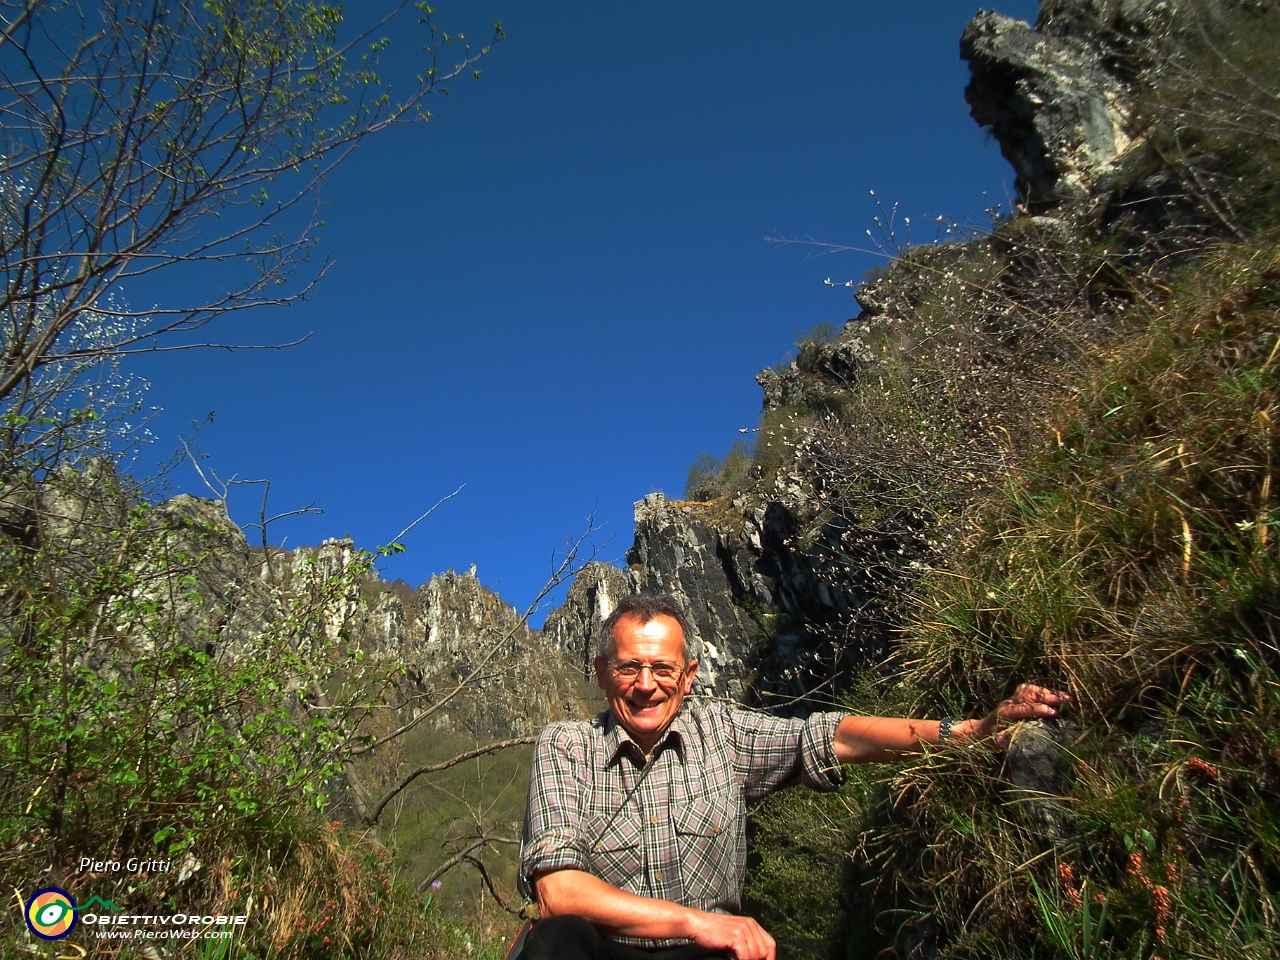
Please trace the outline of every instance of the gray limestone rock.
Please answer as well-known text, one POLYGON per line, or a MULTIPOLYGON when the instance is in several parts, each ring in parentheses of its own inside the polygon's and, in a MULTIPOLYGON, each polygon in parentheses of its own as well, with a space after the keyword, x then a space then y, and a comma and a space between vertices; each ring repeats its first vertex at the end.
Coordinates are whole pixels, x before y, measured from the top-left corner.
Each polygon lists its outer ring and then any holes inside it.
MULTIPOLYGON (((372 673, 391 677, 390 701, 402 703, 401 723, 436 707, 427 726, 439 735, 466 734, 482 739, 522 736, 553 719, 578 718, 590 711, 591 692, 582 688, 565 650, 525 624, 518 612, 481 584, 474 568, 469 571, 440 573, 414 591, 404 582, 388 583, 372 573, 351 584, 321 626, 326 640, 358 653, 372 673)), ((164 599, 175 615, 181 638, 209 655, 232 660, 255 655, 257 638, 284 618, 294 602, 317 594, 322 583, 348 569, 358 550, 349 538, 291 550, 252 548, 218 501, 182 495, 154 507, 151 536, 169 556, 185 556, 191 587, 164 599)), ((59 536, 78 537, 75 521, 81 500, 69 486, 51 499, 50 507, 60 518, 59 536)))
MULTIPOLYGON (((575 664, 540 631, 530 629, 515 609, 481 584, 474 567, 462 574, 451 570, 433 577, 414 591, 402 583, 390 584, 376 577, 369 577, 345 613, 341 631, 371 659, 401 668, 402 699, 412 703, 406 719, 415 719, 422 711, 440 705, 430 721, 431 728, 443 732, 465 732, 479 739, 504 738, 531 733, 550 720, 582 717, 585 692, 576 678, 575 664)), ((337 554, 328 543, 330 562, 349 559, 349 541, 339 541, 337 554)))
POLYGON ((990 129, 1017 175, 1017 193, 1032 211, 1088 196, 1095 181, 1111 172, 1116 161, 1133 144, 1128 128, 1133 96, 1127 85, 1106 69, 1106 50, 1089 35, 1072 30, 1076 20, 1066 8, 1080 5, 1059 4, 1064 10, 1048 19, 1063 28, 1058 32, 1040 32, 1026 23, 991 12, 981 12, 967 27, 961 39, 961 56, 969 63, 972 78, 965 92, 974 120, 990 129))
POLYGON ((856 318, 847 322, 838 337, 830 343, 813 343, 807 345, 799 358, 790 362, 784 369, 770 368, 761 371, 755 379, 763 390, 763 410, 767 412, 786 406, 818 406, 838 392, 853 384, 862 370, 874 359, 865 338, 871 333, 867 324, 856 318))
POLYGON ((635 504, 635 539, 627 558, 636 592, 672 594, 682 603, 693 625, 694 636, 688 638, 699 663, 698 690, 739 699, 743 696, 764 635, 762 624, 752 618, 751 611, 767 608, 772 602, 772 591, 764 578, 755 575, 752 539, 759 541, 759 529, 726 506, 723 500, 700 503, 668 500, 656 492, 635 504))
POLYGON ((563 604, 547 616, 543 629, 544 642, 563 653, 566 661, 579 666, 583 679, 593 679, 592 663, 596 654, 597 641, 603 621, 610 615, 620 599, 636 592, 635 586, 628 573, 608 563, 596 561, 588 564, 577 574, 563 604))
POLYGON ((1070 753, 1067 745, 1074 739, 1075 729, 1062 721, 1033 720, 1014 724, 1009 731, 1010 740, 1005 760, 1005 774, 1013 788, 1006 793, 1025 818, 1049 840, 1062 840, 1070 835, 1071 825, 1062 801, 1070 789, 1070 753))
POLYGON ((1135 123, 1137 104, 1168 75, 1169 63, 1198 38, 1202 23, 1242 9, 1258 15, 1276 8, 1273 0, 1044 0, 1034 26, 984 10, 970 22, 961 39, 961 56, 970 64, 971 80, 965 93, 974 120, 990 129, 1016 174, 1018 198, 1033 213, 1060 205, 1079 206, 1102 223, 1124 212, 1152 223, 1190 217, 1169 160, 1160 156, 1135 123))
POLYGON ((791 705, 829 677, 836 664, 819 663, 824 630, 863 599, 848 586, 829 582, 808 555, 813 546, 802 534, 802 521, 821 520, 810 507, 812 496, 799 478, 783 472, 774 479, 767 498, 762 490, 705 502, 670 500, 656 492, 635 504, 635 541, 627 555, 628 571, 592 564, 579 575, 563 608, 549 615, 545 631, 552 646, 571 653, 583 672, 606 607, 624 593, 669 593, 688 611, 694 633, 689 639, 699 663, 697 693, 776 706, 791 705))
POLYGON ((766 412, 785 406, 795 405, 801 402, 806 392, 806 378, 793 362, 785 369, 780 371, 774 368, 768 368, 757 374, 756 379, 763 392, 763 408, 766 412))

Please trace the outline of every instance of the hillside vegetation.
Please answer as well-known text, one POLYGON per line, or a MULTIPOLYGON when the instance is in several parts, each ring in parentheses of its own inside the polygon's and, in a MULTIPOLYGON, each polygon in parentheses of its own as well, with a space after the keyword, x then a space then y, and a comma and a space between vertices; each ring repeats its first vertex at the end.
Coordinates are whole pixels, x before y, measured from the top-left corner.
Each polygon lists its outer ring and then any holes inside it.
MULTIPOLYGON (((1280 552, 1275 485, 1280 389, 1280 222, 1276 208, 1280 23, 1276 9, 1223 5, 1191 24, 1163 71, 1147 81, 1139 122, 1148 124, 1143 176, 1165 183, 1165 195, 1098 218, 1100 199, 1003 220, 989 235, 958 247, 908 250, 858 297, 869 310, 844 332, 871 346, 876 358, 851 384, 816 384, 818 395, 765 415, 765 436, 789 468, 806 474, 829 506, 889 535, 922 517, 926 547, 913 564, 885 556, 900 603, 869 614, 895 636, 890 660, 852 682, 843 703, 856 713, 978 716, 1024 680, 1071 691, 1075 701, 1064 720, 1014 726, 1006 746, 944 747, 886 769, 859 769, 839 795, 776 797, 757 812, 755 866, 748 894, 790 957, 1157 958, 1272 957, 1280 947, 1280 552)), ((802 352, 789 375, 820 369, 825 354, 802 352)), ((757 456, 757 477, 774 467, 757 456)))
MULTIPOLYGON (((22 919, 23 896, 56 884, 84 903, 95 895, 117 912, 250 917, 230 941, 187 941, 186 951, 212 957, 452 957, 466 953, 469 933, 417 898, 374 835, 340 826, 352 822, 342 776, 370 704, 395 675, 384 665, 365 666, 360 648, 344 644, 346 630, 334 630, 376 556, 360 553, 339 570, 306 561, 284 599, 253 578, 229 579, 216 591, 217 573, 235 565, 238 530, 170 505, 150 506, 101 459, 8 491, 0 562, 3 605, 0 672, 4 711, 0 731, 0 876, 12 896, 0 930, 0 956, 56 956, 67 949, 66 943, 36 941, 22 919), (151 869, 129 871, 129 859, 166 862, 151 869), (122 868, 85 867, 82 860, 120 863, 122 868)), ((145 957, 157 942, 94 938, 91 931, 74 939, 93 956, 145 957)))
POLYGON ((837 799, 785 797, 761 815, 764 859, 753 883, 765 911, 784 922, 797 955, 825 955, 846 933, 818 920, 838 904, 832 892, 807 909, 781 892, 823 888, 784 883, 798 867, 816 865, 876 933, 856 943, 856 955, 873 956, 883 945, 939 944, 955 956, 1272 956, 1280 942, 1280 651, 1275 630, 1280 601, 1280 556, 1272 491, 1280 381, 1280 245, 1217 249, 1184 269, 1165 303, 1152 307, 1141 329, 1099 353, 1096 370, 1073 386, 1042 449, 1017 465, 977 507, 953 556, 919 580, 895 657, 875 683, 866 677, 847 702, 855 712, 964 716, 980 714, 1023 678, 1070 690, 1076 700, 1068 721, 1052 725, 1051 769, 1033 787, 1015 783, 1008 759, 991 747, 940 749, 887 772, 866 771, 837 799))

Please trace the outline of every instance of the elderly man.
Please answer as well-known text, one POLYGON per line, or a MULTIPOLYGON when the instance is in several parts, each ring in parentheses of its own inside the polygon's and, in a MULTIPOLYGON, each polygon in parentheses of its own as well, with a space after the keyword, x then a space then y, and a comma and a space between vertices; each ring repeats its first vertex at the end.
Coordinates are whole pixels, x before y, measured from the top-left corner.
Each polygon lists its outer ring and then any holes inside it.
POLYGON ((535 744, 529 799, 520 856, 520 881, 526 896, 535 895, 542 915, 527 937, 521 960, 691 960, 716 956, 736 960, 775 960, 775 941, 754 919, 734 915, 740 906, 746 859, 746 805, 796 780, 816 789, 833 790, 843 782, 842 764, 894 760, 930 744, 971 741, 992 735, 1001 721, 1055 716, 1066 695, 1026 684, 983 720, 938 721, 814 714, 806 720, 781 719, 721 704, 684 704, 698 671, 688 646, 689 625, 682 610, 670 597, 638 596, 623 600, 604 624, 595 670, 610 709, 592 721, 551 723, 535 744))

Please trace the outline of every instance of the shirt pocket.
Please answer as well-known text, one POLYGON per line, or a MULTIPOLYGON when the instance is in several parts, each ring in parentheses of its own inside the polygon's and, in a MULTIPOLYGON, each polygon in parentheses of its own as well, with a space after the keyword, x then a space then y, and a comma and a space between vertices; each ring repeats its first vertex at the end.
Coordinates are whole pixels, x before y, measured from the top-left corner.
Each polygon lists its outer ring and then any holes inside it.
POLYGON ((611 885, 632 892, 640 891, 643 881, 643 863, 641 827, 632 819, 620 815, 609 822, 604 817, 590 824, 589 835, 591 839, 589 851, 590 872, 611 885))
POLYGON ((673 820, 678 843, 682 885, 687 895, 707 902, 708 906, 737 899, 736 885, 740 878, 738 866, 738 826, 735 806, 731 796, 695 796, 675 810, 673 820))

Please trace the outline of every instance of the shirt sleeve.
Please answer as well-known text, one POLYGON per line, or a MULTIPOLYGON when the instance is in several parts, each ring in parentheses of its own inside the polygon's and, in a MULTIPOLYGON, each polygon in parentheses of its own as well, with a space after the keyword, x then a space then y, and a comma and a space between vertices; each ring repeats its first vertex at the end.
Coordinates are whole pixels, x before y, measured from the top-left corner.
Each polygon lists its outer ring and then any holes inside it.
POLYGON ((834 790, 844 783, 844 771, 835 754, 834 742, 836 730, 844 713, 814 713, 806 719, 780 718, 735 708, 728 714, 736 765, 744 783, 746 799, 751 802, 797 780, 810 788, 826 791, 834 790))
POLYGON ((574 737, 571 724, 553 723, 544 729, 535 742, 532 761, 528 803, 521 840, 518 885, 521 893, 528 901, 537 900, 531 879, 537 873, 566 868, 587 869, 587 851, 583 826, 587 786, 581 777, 587 770, 585 745, 579 737, 574 737))

